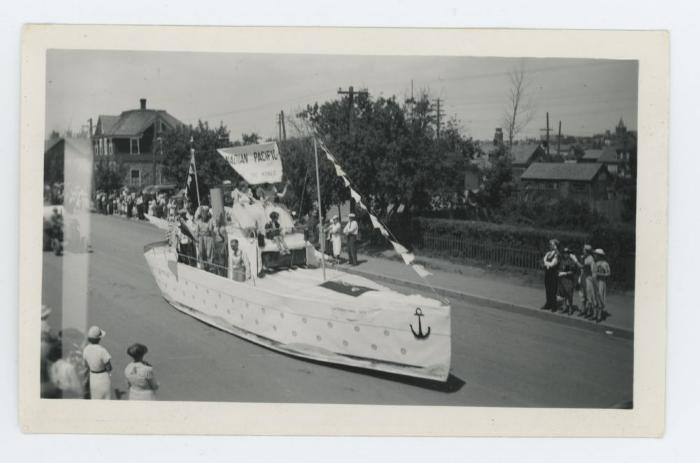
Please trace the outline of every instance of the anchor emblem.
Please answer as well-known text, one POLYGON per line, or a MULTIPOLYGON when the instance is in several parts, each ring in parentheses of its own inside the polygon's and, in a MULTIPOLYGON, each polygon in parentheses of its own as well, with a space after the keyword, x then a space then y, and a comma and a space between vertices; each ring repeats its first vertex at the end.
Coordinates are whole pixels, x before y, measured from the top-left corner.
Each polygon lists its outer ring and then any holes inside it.
POLYGON ((427 331, 423 334, 421 319, 424 315, 421 308, 417 308, 414 314, 418 319, 418 332, 416 332, 411 324, 409 324, 411 330, 415 338, 420 339, 425 339, 429 337, 431 330, 428 326, 427 331))

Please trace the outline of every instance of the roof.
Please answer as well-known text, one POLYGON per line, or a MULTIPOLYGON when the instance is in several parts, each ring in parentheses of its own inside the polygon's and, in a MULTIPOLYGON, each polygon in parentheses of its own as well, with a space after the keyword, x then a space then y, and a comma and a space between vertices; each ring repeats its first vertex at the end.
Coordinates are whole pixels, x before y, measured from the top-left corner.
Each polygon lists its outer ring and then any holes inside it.
POLYGON ((586 150, 582 160, 587 161, 591 161, 599 163, 610 164, 615 164, 619 163, 617 152, 616 148, 611 146, 606 146, 601 149, 590 149, 586 150))
POLYGON ((104 115, 100 115, 97 123, 101 125, 101 133, 106 134, 112 133, 116 125, 119 121, 120 117, 118 116, 104 115))
POLYGON ((55 138, 45 141, 45 154, 62 142, 64 143, 61 155, 67 153, 71 156, 76 156, 88 159, 92 159, 92 147, 89 139, 85 138, 72 138, 58 137, 60 138, 55 138))
POLYGON ((582 181, 591 182, 602 169, 606 169, 604 165, 599 163, 532 163, 529 167, 521 176, 521 180, 538 180, 561 181, 567 180, 574 181, 582 181))
POLYGON ((56 145, 64 140, 62 137, 56 137, 58 138, 53 138, 45 141, 45 147, 44 151, 47 152, 49 151, 56 146, 56 145))
POLYGON ((100 134, 113 137, 128 137, 140 135, 153 124, 156 118, 160 118, 171 129, 183 124, 178 120, 163 110, 153 110, 145 109, 143 110, 131 110, 122 112, 120 116, 113 116, 103 115, 99 117, 102 124, 102 130, 100 134))
POLYGON ((531 143, 520 143, 512 145, 510 149, 510 153, 513 164, 527 164, 530 160, 535 152, 540 146, 539 144, 531 143))
POLYGON ((600 157, 602 155, 603 151, 602 149, 586 149, 582 158, 584 160, 590 160, 597 161, 600 157))

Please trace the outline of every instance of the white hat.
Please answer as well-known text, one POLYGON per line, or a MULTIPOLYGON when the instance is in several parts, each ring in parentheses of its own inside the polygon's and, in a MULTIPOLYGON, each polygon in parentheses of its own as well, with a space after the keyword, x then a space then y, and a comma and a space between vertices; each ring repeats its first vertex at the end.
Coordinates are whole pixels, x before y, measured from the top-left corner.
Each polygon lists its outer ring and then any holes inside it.
POLYGON ((334 215, 332 218, 332 220, 338 220, 338 215, 334 215))
POLYGON ((355 217, 356 215, 353 213, 351 213, 347 216, 351 217, 355 217))
POLYGON ((594 254, 601 255, 601 256, 605 256, 605 253, 602 248, 598 248, 594 250, 594 254))
POLYGON ((90 339, 102 339, 106 334, 106 332, 98 327, 99 326, 91 326, 88 330, 87 334, 87 338, 90 339))

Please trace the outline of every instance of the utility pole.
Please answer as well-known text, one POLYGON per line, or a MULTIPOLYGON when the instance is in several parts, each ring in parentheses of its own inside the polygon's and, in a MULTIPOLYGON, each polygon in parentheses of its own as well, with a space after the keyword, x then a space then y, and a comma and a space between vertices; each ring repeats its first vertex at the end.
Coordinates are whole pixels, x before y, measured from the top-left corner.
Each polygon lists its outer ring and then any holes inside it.
POLYGON ((352 132, 352 111, 354 107, 354 95, 368 95, 368 91, 364 90, 365 91, 355 91, 353 86, 349 86, 348 90, 346 92, 340 88, 338 89, 337 94, 342 95, 348 95, 348 133, 352 132))
POLYGON ((411 94, 410 98, 405 100, 405 104, 409 107, 409 119, 413 121, 413 114, 415 102, 413 88, 413 80, 411 80, 411 94))
POLYGON ((539 129, 542 131, 546 132, 545 138, 546 140, 546 153, 548 157, 550 153, 549 144, 549 134, 552 129, 550 129, 549 122, 549 114, 547 111, 546 116, 546 128, 544 129, 539 129))
POLYGON ((278 134, 278 139, 281 143, 282 137, 282 130, 281 123, 282 125, 281 118, 281 113, 277 115, 278 134))
POLYGON ((560 156, 561 154, 560 148, 561 146, 561 121, 560 119, 558 126, 558 138, 557 143, 558 141, 557 148, 557 155, 560 156))
MULTIPOLYGON (((152 184, 156 186, 156 174, 157 170, 156 165, 156 142, 160 142, 159 130, 160 122, 157 116, 154 125, 154 135, 152 145, 152 184)), ((160 151, 162 152, 162 147, 160 151)))
POLYGON ((437 98, 436 101, 436 111, 437 115, 436 132, 436 137, 439 141, 440 138, 441 120, 442 113, 440 107, 441 98, 437 98))
POLYGON ((285 117, 283 109, 280 114, 281 125, 282 131, 282 139, 285 143, 286 141, 286 134, 285 117))

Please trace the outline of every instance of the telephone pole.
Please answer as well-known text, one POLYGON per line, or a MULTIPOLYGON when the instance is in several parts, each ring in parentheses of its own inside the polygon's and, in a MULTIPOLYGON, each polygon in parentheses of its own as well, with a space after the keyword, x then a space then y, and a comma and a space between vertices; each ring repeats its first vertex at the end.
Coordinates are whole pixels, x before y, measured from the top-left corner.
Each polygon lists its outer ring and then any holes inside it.
POLYGON ((552 129, 550 129, 549 122, 549 114, 547 111, 546 116, 546 128, 544 129, 539 129, 547 134, 545 135, 546 143, 546 153, 548 157, 550 153, 549 144, 549 134, 552 129))
POLYGON ((286 141, 286 132, 285 117, 283 109, 280 113, 280 117, 282 133, 282 139, 285 143, 286 141))
POLYGON ((349 86, 348 90, 346 92, 340 88, 338 89, 337 94, 342 95, 348 95, 348 132, 352 132, 352 111, 354 107, 354 95, 368 95, 368 91, 364 90, 365 91, 355 91, 353 86, 349 86))
POLYGON ((440 107, 441 99, 437 97, 436 102, 436 111, 437 115, 436 128, 436 139, 440 140, 441 119, 442 113, 440 107))
POLYGON ((558 131, 557 150, 557 154, 558 156, 561 155, 560 149, 561 145, 561 121, 560 119, 558 126, 558 131))

